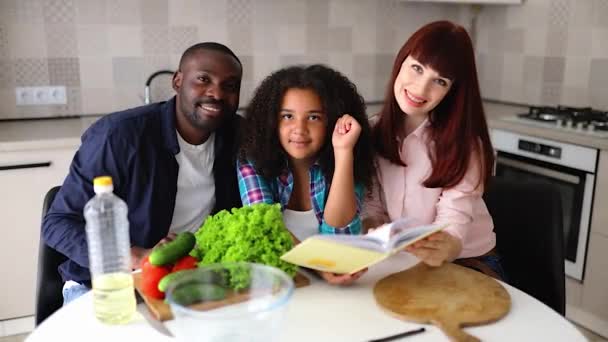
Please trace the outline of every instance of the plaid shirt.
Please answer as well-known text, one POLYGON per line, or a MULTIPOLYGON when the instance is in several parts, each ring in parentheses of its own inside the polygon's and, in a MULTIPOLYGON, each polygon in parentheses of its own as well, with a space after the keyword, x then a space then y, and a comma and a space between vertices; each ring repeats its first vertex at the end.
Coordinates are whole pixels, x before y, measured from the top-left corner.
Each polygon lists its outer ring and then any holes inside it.
MULTIPOLYGON (((281 210, 284 210, 289 201, 294 185, 293 175, 289 170, 285 170, 280 176, 272 180, 263 177, 257 173, 251 163, 242 163, 237 161, 237 168, 238 184, 243 205, 249 205, 257 203, 281 203, 281 210)), ((357 209, 356 215, 350 223, 344 227, 334 227, 327 224, 324 219, 324 208, 329 190, 329 185, 326 181, 320 166, 315 163, 310 170, 310 188, 311 200, 314 212, 319 224, 319 234, 360 234, 362 225, 360 215, 362 205, 364 190, 363 186, 359 185, 355 185, 355 190, 357 209)))

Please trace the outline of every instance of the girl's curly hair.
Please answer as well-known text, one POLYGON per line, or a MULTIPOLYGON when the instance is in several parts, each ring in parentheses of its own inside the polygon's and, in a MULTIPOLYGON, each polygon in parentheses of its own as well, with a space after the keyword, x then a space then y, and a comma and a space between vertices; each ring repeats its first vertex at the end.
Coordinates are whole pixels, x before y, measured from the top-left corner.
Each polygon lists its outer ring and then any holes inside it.
POLYGON ((245 121, 239 133, 239 144, 238 158, 243 162, 250 161, 261 175, 268 178, 277 177, 287 166, 287 155, 280 143, 278 136, 278 117, 285 93, 292 88, 313 90, 319 97, 328 120, 324 143, 319 153, 318 160, 326 179, 331 182, 334 170, 334 153, 332 143, 333 130, 338 119, 344 114, 350 114, 361 126, 362 130, 354 149, 354 172, 355 182, 366 186, 370 185, 374 168, 370 126, 365 110, 365 103, 352 82, 342 74, 326 66, 317 64, 308 66, 293 66, 276 71, 261 82, 245 112, 245 121))

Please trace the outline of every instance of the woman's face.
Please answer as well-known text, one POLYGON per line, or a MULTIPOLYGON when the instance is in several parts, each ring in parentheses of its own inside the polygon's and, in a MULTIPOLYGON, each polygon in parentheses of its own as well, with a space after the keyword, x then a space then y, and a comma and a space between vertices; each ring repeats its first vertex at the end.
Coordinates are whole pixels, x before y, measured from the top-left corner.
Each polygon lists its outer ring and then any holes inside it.
POLYGON ((452 80, 442 76, 432 68, 426 67, 409 55, 402 64, 394 84, 394 95, 401 110, 408 115, 418 117, 425 117, 438 105, 448 92, 452 85, 452 80))
POLYGON ((292 161, 303 161, 312 163, 323 146, 325 140, 327 121, 327 115, 324 113, 320 98, 313 90, 308 89, 291 88, 285 93, 279 113, 278 122, 278 133, 280 142, 283 148, 287 153, 292 161))

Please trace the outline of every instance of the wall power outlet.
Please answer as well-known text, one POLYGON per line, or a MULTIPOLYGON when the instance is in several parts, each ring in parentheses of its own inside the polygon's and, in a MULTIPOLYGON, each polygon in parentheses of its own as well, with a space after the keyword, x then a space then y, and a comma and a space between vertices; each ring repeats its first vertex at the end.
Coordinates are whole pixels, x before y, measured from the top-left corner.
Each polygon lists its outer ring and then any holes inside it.
POLYGON ((39 86, 37 87, 19 87, 15 88, 16 100, 16 105, 19 106, 42 105, 62 105, 67 104, 66 86, 39 86))

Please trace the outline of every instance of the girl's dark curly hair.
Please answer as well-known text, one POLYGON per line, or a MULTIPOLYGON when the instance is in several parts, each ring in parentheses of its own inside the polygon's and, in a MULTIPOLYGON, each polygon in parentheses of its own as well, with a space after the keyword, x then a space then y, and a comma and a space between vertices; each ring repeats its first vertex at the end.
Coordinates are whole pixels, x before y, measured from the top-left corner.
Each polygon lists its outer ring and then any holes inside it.
POLYGON ((244 123, 239 134, 240 143, 238 157, 243 162, 250 161, 261 175, 268 178, 277 177, 287 166, 287 155, 280 143, 278 136, 278 117, 285 93, 292 88, 313 90, 319 97, 328 120, 325 139, 318 160, 326 179, 331 182, 334 170, 334 153, 332 143, 333 129, 338 119, 344 114, 349 114, 361 124, 362 130, 354 149, 354 175, 356 183, 369 186, 374 170, 370 125, 366 114, 364 100, 357 91, 356 86, 342 74, 326 66, 318 65, 288 67, 275 72, 262 81, 246 110, 244 123))

